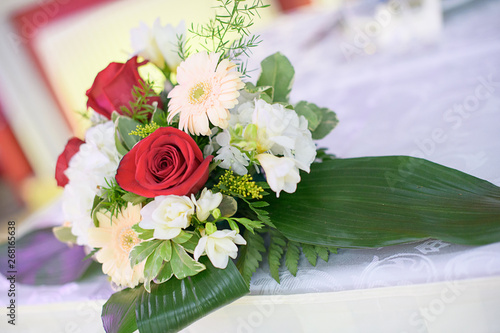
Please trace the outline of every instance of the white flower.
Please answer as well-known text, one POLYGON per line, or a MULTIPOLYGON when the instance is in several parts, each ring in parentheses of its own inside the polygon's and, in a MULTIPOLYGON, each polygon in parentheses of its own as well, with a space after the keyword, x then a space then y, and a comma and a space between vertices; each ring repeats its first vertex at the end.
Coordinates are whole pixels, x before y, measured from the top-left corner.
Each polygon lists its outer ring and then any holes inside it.
POLYGON ((292 159, 287 157, 279 157, 269 154, 258 154, 256 157, 264 170, 268 184, 278 197, 280 192, 282 190, 288 193, 292 193, 296 191, 297 184, 300 180, 299 170, 296 166, 296 162, 292 159))
POLYGON ((114 125, 112 121, 96 125, 88 130, 85 137, 85 143, 80 146, 79 150, 72 158, 65 173, 69 180, 64 190, 62 201, 64 220, 72 223, 72 232, 77 238, 78 245, 87 245, 88 239, 88 229, 94 226, 91 216, 91 211, 93 204, 94 196, 102 194, 101 187, 106 186, 106 181, 112 180, 116 173, 117 168, 121 158, 116 148, 114 141, 114 125))
POLYGON ((190 225, 191 217, 195 213, 195 208, 194 204, 189 197, 185 196, 167 195, 169 196, 157 196, 155 200, 143 207, 141 211, 142 220, 139 224, 140 227, 144 229, 154 229, 154 238, 167 240, 174 238, 180 234, 181 230, 186 228, 190 225))
POLYGON ((308 128, 307 120, 302 116, 299 117, 294 110, 286 109, 280 104, 270 104, 262 100, 256 100, 255 105, 252 122, 257 126, 258 146, 257 150, 259 154, 270 150, 275 155, 282 155, 293 159, 296 163, 297 167, 309 173, 311 164, 314 160, 316 155, 316 147, 312 139, 312 136, 308 128))
POLYGON ((209 216, 212 210, 213 210, 219 206, 221 202, 223 197, 221 193, 213 193, 205 187, 197 201, 192 193, 191 198, 195 204, 196 208, 196 215, 199 221, 205 221, 209 216))
POLYGON ((210 235, 203 235, 200 239, 195 249, 194 254, 195 261, 204 253, 206 253, 213 265, 218 268, 223 269, 227 267, 229 257, 235 259, 237 255, 238 249, 235 244, 244 245, 247 243, 242 236, 233 230, 219 230, 210 235))
POLYGON ((178 54, 178 36, 182 36, 183 41, 186 33, 184 22, 182 22, 175 28, 171 25, 162 26, 158 18, 154 23, 152 29, 142 22, 141 22, 139 27, 135 28, 130 31, 132 48, 135 54, 139 55, 155 64, 158 68, 163 69, 166 63, 170 70, 175 72, 177 68, 182 61, 178 54))
POLYGON ((249 161, 248 157, 237 148, 231 145, 230 142, 231 137, 228 131, 224 130, 215 137, 215 140, 220 147, 217 152, 217 156, 213 160, 222 162, 218 166, 225 169, 230 169, 234 171, 237 175, 243 175, 247 173, 247 166, 249 165, 249 161))

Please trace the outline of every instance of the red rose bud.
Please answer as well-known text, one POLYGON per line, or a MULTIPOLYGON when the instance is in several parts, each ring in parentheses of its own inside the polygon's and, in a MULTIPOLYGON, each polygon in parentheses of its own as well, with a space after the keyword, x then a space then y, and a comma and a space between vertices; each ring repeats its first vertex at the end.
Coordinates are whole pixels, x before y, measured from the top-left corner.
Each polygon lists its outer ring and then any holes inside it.
MULTIPOLYGON (((109 119, 114 110, 121 114, 121 107, 124 106, 128 108, 130 106, 130 102, 134 100, 132 93, 134 86, 140 86, 143 81, 138 72, 138 68, 148 62, 137 63, 137 55, 124 63, 110 63, 105 69, 98 73, 91 88, 86 93, 88 98, 87 107, 91 107, 95 111, 109 119)), ((153 102, 158 102, 158 107, 162 108, 160 96, 148 100, 149 104, 153 105, 153 102)))
POLYGON ((69 163, 71 159, 79 150, 80 145, 85 142, 75 137, 74 138, 69 139, 67 143, 63 152, 59 156, 57 160, 56 168, 55 173, 55 177, 58 186, 64 187, 69 181, 64 173, 68 167, 69 163))
POLYGON ((145 197, 151 198, 161 195, 187 195, 198 192, 205 184, 208 178, 208 168, 213 156, 203 159, 203 154, 195 142, 187 133, 172 127, 161 127, 144 139, 140 141, 122 158, 116 174, 116 181, 123 189, 145 197))

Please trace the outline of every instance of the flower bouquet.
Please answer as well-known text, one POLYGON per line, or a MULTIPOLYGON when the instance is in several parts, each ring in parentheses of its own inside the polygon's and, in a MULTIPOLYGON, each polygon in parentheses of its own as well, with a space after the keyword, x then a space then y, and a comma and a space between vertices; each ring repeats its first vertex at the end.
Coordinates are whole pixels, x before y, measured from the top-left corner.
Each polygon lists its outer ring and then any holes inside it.
POLYGON ((338 122, 334 111, 305 101, 292 104, 289 99, 295 72, 289 60, 279 52, 263 60, 258 78, 253 84, 247 75, 246 60, 260 40, 248 32, 253 18, 264 5, 259 1, 221 0, 218 14, 207 24, 189 28, 165 26, 156 21, 152 28, 143 25, 131 31, 134 54, 126 63, 112 63, 99 73, 87 93, 92 123, 83 140, 71 138, 57 161, 56 180, 65 189, 62 198, 65 225, 53 230, 61 241, 85 246, 118 291, 104 305, 101 315, 106 332, 175 332, 212 311, 248 293, 251 277, 266 254, 272 278, 279 282, 279 270, 282 264, 295 276, 301 251, 314 266, 318 257, 325 260, 340 247, 378 247, 432 238, 463 244, 484 244, 498 241, 500 233, 500 189, 491 183, 423 159, 399 156, 339 159, 316 146, 315 141, 328 135, 338 122), (149 62, 163 72, 164 82, 151 82, 139 74, 139 68, 149 62))

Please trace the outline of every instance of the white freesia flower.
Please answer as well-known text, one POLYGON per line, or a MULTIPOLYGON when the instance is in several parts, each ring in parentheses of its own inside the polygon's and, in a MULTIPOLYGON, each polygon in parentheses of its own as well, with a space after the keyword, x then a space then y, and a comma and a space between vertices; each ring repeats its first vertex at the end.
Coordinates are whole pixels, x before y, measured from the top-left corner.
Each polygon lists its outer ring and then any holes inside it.
POLYGON ((282 190, 288 193, 292 193, 296 191, 297 184, 300 180, 299 170, 296 166, 296 162, 292 159, 287 157, 277 157, 268 153, 255 156, 264 170, 268 184, 276 194, 277 198, 282 190))
POLYGON ((94 226, 91 216, 91 210, 93 205, 94 197, 102 194, 101 187, 106 186, 106 181, 110 181, 114 178, 121 157, 116 148, 114 141, 114 125, 112 121, 96 125, 88 130, 85 137, 85 143, 80 146, 79 150, 72 158, 65 173, 69 180, 68 184, 65 187, 62 199, 63 212, 65 221, 71 222, 72 226, 72 232, 77 238, 78 245, 87 245, 88 241, 88 229, 94 226))
POLYGON ((152 28, 141 22, 139 27, 131 29, 131 44, 135 54, 139 55, 155 64, 158 68, 163 69, 166 63, 170 70, 175 72, 177 68, 182 61, 178 54, 178 36, 182 36, 183 41, 186 33, 184 22, 182 22, 175 28, 171 25, 162 26, 158 18, 154 23, 152 28))
POLYGON ((221 202, 223 197, 221 193, 214 193, 206 188, 204 188, 198 200, 197 201, 192 193, 191 200, 195 203, 196 209, 196 215, 199 221, 205 221, 209 216, 212 210, 213 210, 219 206, 221 202))
POLYGON ((210 235, 202 235, 195 249, 194 254, 195 261, 205 252, 214 266, 215 267, 222 269, 226 268, 228 263, 229 257, 235 259, 238 251, 236 244, 245 245, 246 243, 243 237, 234 230, 219 230, 210 235))
POLYGON ((316 155, 316 147, 312 139, 312 135, 308 129, 308 124, 306 119, 302 116, 299 117, 294 110, 286 109, 282 104, 270 104, 262 100, 255 101, 255 109, 252 120, 253 124, 257 125, 258 133, 258 152, 262 153, 270 150, 275 155, 282 155, 293 159, 296 163, 297 167, 309 173, 311 164, 314 160, 316 155))
POLYGON ((180 234, 181 230, 186 228, 190 225, 191 217, 195 211, 195 206, 189 197, 185 196, 167 195, 169 196, 157 196, 154 201, 151 202, 141 209, 142 220, 139 224, 140 227, 144 229, 154 229, 154 238, 167 240, 174 238, 180 234))

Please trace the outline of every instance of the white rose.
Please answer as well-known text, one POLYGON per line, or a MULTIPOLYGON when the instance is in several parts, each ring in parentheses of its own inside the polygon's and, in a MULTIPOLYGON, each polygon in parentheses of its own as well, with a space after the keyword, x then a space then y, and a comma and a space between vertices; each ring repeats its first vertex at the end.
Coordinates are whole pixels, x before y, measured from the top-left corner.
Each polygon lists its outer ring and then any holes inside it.
POLYGON ((243 245, 247 244, 242 236, 233 230, 219 230, 210 235, 203 235, 200 239, 195 249, 194 254, 195 261, 205 252, 214 266, 215 267, 222 269, 226 268, 228 263, 229 257, 236 259, 238 250, 236 244, 243 245))
POLYGON ((196 209, 196 215, 199 221, 205 221, 209 216, 212 210, 213 210, 219 206, 221 202, 223 197, 221 193, 213 193, 206 188, 204 188, 198 200, 195 199, 194 195, 191 195, 191 200, 195 203, 196 209))
POLYGON ((264 170, 268 184, 273 191, 276 192, 276 196, 279 197, 279 194, 282 190, 288 193, 292 193, 296 191, 297 184, 300 180, 299 170, 296 166, 296 162, 292 159, 287 157, 279 157, 269 154, 260 154, 255 156, 264 170))
POLYGON ((182 196, 171 195, 167 196, 157 196, 155 200, 143 207, 141 211, 142 220, 139 224, 140 227, 144 229, 154 229, 154 238, 167 240, 174 238, 180 234, 181 230, 186 228, 190 225, 191 217, 195 211, 195 204, 186 196, 182 196))

